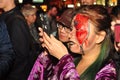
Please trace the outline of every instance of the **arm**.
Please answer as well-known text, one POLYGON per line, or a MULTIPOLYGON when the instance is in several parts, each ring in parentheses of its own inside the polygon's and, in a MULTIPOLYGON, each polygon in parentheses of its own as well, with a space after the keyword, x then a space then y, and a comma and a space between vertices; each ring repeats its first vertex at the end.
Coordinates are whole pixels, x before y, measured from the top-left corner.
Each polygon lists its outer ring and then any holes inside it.
POLYGON ((13 63, 14 58, 14 54, 10 40, 8 34, 6 27, 6 25, 5 24, 1 22, 0 25, 0 78, 1 80, 4 76, 5 78, 5 76, 9 71, 13 63))
POLYGON ((68 55, 63 56, 60 60, 58 64, 56 65, 54 69, 56 69, 54 71, 54 75, 51 80, 76 80, 80 80, 79 74, 77 72, 75 68, 75 66, 73 62, 73 59, 71 55, 67 54, 68 55), (57 78, 58 79, 56 79, 56 78, 57 78))
POLYGON ((111 61, 111 62, 101 69, 97 74, 95 80, 117 80, 116 77, 116 72, 115 65, 113 61, 111 61))
MULTIPOLYGON (((44 42, 42 45, 42 46, 47 48, 50 54, 58 59, 59 59, 59 61, 57 65, 55 67, 53 71, 55 71, 53 73, 53 77, 52 75, 51 80, 72 80, 70 79, 75 80, 79 80, 80 79, 78 74, 75 68, 75 65, 74 65, 72 57, 69 55, 67 49, 64 45, 65 44, 63 44, 52 36, 49 37, 49 35, 48 37, 46 33, 41 34, 43 33, 40 33, 40 36, 44 36, 41 38, 44 38, 39 40, 44 42)), ((40 31, 42 32, 41 28, 40 31)))

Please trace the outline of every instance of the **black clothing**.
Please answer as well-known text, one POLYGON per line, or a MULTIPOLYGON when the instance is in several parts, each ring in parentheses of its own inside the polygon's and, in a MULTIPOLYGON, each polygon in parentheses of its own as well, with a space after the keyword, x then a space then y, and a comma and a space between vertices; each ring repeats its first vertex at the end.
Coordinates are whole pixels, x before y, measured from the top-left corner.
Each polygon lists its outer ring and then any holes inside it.
POLYGON ((36 60, 36 59, 38 55, 35 50, 34 46, 33 45, 33 39, 29 31, 29 29, 27 23, 22 14, 17 8, 15 8, 11 10, 2 14, 1 17, 3 19, 4 19, 7 26, 8 32, 10 36, 11 41, 13 46, 13 48, 15 52, 15 56, 14 65, 13 65, 11 70, 9 74, 7 74, 9 75, 5 77, 8 78, 5 80, 27 80, 27 78, 31 70, 35 60, 36 60))
POLYGON ((13 50, 9 37, 6 25, 5 25, 4 21, 0 20, 0 80, 3 80, 4 77, 6 77, 6 75, 9 71, 10 70, 12 65, 13 65, 14 55, 15 55, 13 51, 13 50))

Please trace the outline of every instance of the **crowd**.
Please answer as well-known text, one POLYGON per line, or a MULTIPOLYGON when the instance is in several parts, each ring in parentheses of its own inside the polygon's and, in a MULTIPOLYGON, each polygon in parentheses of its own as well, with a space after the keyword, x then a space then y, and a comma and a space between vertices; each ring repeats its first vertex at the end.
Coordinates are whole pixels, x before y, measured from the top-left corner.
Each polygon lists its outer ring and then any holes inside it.
POLYGON ((20 9, 16 5, 16 0, 0 0, 0 12, 1 10, 0 17, 0 80, 120 80, 120 5, 113 7, 110 11, 105 7, 101 5, 93 5, 95 0, 81 0, 81 7, 73 9, 65 9, 58 19, 57 16, 59 13, 58 7, 56 5, 52 5, 48 6, 48 9, 46 13, 38 13, 38 10, 30 4, 24 4, 20 9))

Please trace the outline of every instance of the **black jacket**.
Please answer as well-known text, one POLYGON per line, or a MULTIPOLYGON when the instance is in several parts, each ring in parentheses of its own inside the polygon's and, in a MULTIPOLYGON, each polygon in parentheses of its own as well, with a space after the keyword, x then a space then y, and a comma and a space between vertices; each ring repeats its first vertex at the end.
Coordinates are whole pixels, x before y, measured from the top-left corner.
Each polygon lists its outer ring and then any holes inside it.
POLYGON ((9 71, 10 70, 12 65, 13 65, 14 55, 15 55, 13 51, 11 43, 9 37, 6 25, 5 24, 1 19, 0 21, 0 80, 3 80, 4 77, 6 77, 6 75, 9 71))
POLYGON ((30 72, 35 60, 36 60, 38 53, 37 55, 33 44, 33 39, 31 35, 30 34, 29 29, 27 23, 24 18, 20 11, 16 8, 13 9, 7 12, 3 13, 2 17, 1 15, 2 19, 4 19, 7 26, 8 32, 10 36, 11 41, 13 46, 13 48, 15 52, 15 56, 14 65, 13 65, 11 70, 9 74, 7 74, 9 75, 5 77, 8 78, 5 80, 27 80, 27 78, 30 72))

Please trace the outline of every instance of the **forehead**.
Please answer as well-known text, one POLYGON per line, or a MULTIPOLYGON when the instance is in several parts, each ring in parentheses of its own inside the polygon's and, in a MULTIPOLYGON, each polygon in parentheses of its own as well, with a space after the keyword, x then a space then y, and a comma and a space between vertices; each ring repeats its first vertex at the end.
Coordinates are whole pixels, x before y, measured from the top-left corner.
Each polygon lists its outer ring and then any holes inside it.
POLYGON ((85 29, 86 28, 87 30, 87 27, 91 27, 91 26, 95 28, 93 22, 89 19, 90 18, 81 14, 77 14, 77 15, 73 17, 72 24, 71 23, 72 29, 74 26, 77 30, 81 29, 85 29))
POLYGON ((82 14, 77 14, 73 17, 72 24, 76 25, 74 24, 78 23, 81 24, 82 26, 82 24, 87 22, 89 19, 90 18, 82 14))

